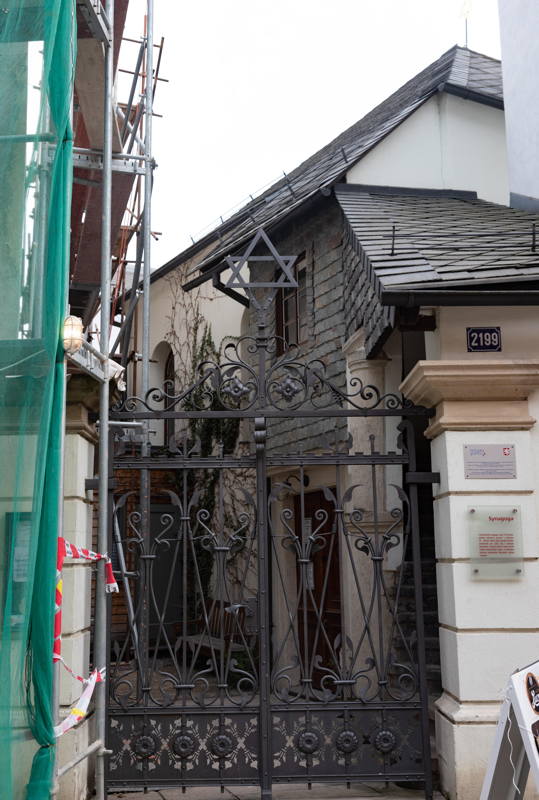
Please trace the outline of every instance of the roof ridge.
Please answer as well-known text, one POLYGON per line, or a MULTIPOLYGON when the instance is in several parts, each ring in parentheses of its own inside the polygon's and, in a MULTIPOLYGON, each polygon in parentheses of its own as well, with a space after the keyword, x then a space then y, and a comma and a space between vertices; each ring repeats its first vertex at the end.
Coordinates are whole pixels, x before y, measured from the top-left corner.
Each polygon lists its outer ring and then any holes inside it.
MULTIPOLYGON (((425 75, 452 53, 454 54, 460 49, 459 45, 455 44, 441 55, 439 58, 429 64, 400 86, 360 118, 342 131, 325 145, 312 154, 291 171, 287 175, 288 179, 293 179, 295 173, 301 169, 306 164, 330 148, 355 128, 368 117, 375 114, 380 108, 387 104, 398 95, 402 93, 409 87, 417 82, 425 75)), ((268 188, 267 193, 271 193, 272 189, 275 189, 278 184, 282 184, 286 179, 282 179, 268 188)))
POLYGON ((204 272, 213 267, 213 263, 248 239, 259 227, 274 225, 293 209, 301 205, 323 188, 341 179, 346 172, 443 86, 449 84, 458 92, 479 101, 501 102, 501 80, 484 65, 482 53, 472 57, 473 51, 455 44, 359 119, 303 161, 289 173, 274 183, 200 240, 179 254, 153 273, 152 280, 158 279, 172 269, 214 244, 194 268, 202 267, 204 272))
POLYGON ((457 49, 455 55, 451 69, 448 78, 448 82, 457 84, 460 86, 466 86, 469 78, 471 57, 470 52, 465 49, 457 49))
POLYGON ((485 53, 480 52, 464 46, 456 45, 459 50, 464 51, 472 55, 480 56, 482 58, 487 59, 501 65, 501 60, 485 53))

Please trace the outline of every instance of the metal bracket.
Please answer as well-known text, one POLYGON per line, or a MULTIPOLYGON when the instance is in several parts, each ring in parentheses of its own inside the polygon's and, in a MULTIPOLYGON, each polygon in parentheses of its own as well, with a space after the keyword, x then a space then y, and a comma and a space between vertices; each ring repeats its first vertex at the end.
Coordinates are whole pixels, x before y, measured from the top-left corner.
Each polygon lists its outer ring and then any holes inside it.
MULTIPOLYGON (((99 478, 89 478, 85 480, 85 491, 97 491, 99 487, 99 478)), ((108 486, 109 490, 114 490, 116 487, 116 481, 113 479, 109 479, 108 486)))
POLYGON ((102 364, 95 354, 83 346, 81 349, 71 354, 66 354, 67 360, 78 367, 82 371, 89 375, 101 383, 105 382, 105 375, 102 364))
MULTIPOLYGON (((112 158, 112 172, 121 172, 145 175, 145 169, 139 160, 126 155, 112 158)), ((73 152, 73 168, 83 168, 97 170, 103 170, 103 162, 102 155, 94 152, 83 153, 79 152, 73 152)))
POLYGON ((408 472, 405 476, 405 484, 431 484, 440 483, 440 472, 408 472))
POLYGON ((250 307, 249 299, 245 296, 234 290, 229 288, 221 282, 219 275, 213 275, 213 286, 223 293, 237 302, 248 308, 250 307))
POLYGON ((249 635, 258 634, 258 598, 253 596, 247 599, 245 606, 245 633, 249 635))
POLYGON ((97 40, 108 46, 111 42, 110 29, 110 23, 99 0, 77 0, 77 6, 85 20, 91 33, 97 40))

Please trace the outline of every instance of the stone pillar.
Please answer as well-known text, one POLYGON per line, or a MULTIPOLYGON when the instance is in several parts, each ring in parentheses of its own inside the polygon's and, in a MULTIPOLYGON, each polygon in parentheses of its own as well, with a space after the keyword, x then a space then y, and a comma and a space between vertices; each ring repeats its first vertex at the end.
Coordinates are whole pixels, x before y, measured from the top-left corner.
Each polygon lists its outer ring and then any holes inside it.
MULTIPOLYGON (((385 372, 388 361, 386 357, 375 359, 366 358, 364 330, 360 329, 347 340, 342 348, 346 359, 347 377, 347 391, 353 396, 362 385, 365 391, 370 392, 365 387, 372 386, 382 394, 385 390, 385 372)), ((375 436, 377 449, 383 452, 384 446, 384 423, 383 418, 372 418, 350 417, 348 427, 353 439, 353 447, 357 450, 369 451, 369 438, 371 434, 375 436)), ((360 406, 367 406, 374 402, 372 398, 363 399, 360 395, 354 401, 360 406)))
MULTIPOLYGON (((373 591, 374 565, 371 557, 354 547, 354 535, 340 540, 341 590, 343 613, 344 634, 349 637, 355 649, 363 633, 364 624, 358 595, 359 591, 367 608, 373 591)), ((347 467, 343 490, 352 485, 356 486, 347 510, 357 509, 363 512, 361 527, 365 533, 372 536, 377 527, 374 523, 374 508, 376 503, 378 530, 383 532, 394 520, 389 513, 390 507, 399 506, 398 498, 388 491, 388 468, 378 464, 374 469, 369 465, 347 467)), ((366 357, 364 333, 361 329, 349 338, 343 347, 347 368, 347 390, 351 398, 351 406, 366 407, 376 404, 376 399, 385 393, 387 357, 372 359, 366 357)), ((386 448, 386 420, 382 417, 348 417, 348 430, 352 438, 351 452, 361 452, 368 454, 373 450, 383 453, 386 448)), ((389 646, 389 634, 391 627, 385 600, 382 605, 380 619, 377 604, 373 607, 370 619, 372 638, 366 637, 357 658, 356 667, 363 667, 373 655, 377 659, 378 652, 372 653, 370 641, 375 642, 374 647, 379 648, 378 626, 382 625, 385 632, 383 647, 386 654, 389 646)), ((384 570, 390 565, 384 560, 384 570)), ((396 554, 392 553, 392 564, 396 554)))
MULTIPOLYGON (((92 493, 85 490, 85 480, 94 475, 94 450, 97 439, 94 426, 88 420, 88 410, 97 410, 99 402, 99 386, 91 377, 82 375, 71 375, 67 387, 65 457, 64 480, 64 538, 75 545, 92 549, 92 520, 93 516, 92 493)), ((91 562, 80 560, 65 563, 63 573, 62 655, 68 665, 78 674, 86 676, 89 671, 90 625, 91 609, 91 562)), ((58 763, 60 767, 85 749, 91 741, 91 720, 86 720, 62 736, 59 741, 58 763)), ((86 800, 88 792, 88 761, 84 760, 60 780, 58 800, 86 800)), ((60 717, 65 716, 70 706, 80 695, 82 686, 60 666, 60 717)))
POLYGON ((442 680, 443 694, 436 704, 436 737, 442 789, 451 800, 475 800, 479 797, 504 690, 509 674, 539 658, 539 616, 537 612, 537 587, 539 583, 539 544, 536 525, 537 473, 533 445, 535 421, 529 413, 528 398, 539 386, 539 361, 488 360, 482 361, 419 361, 400 387, 404 395, 415 403, 436 408, 436 415, 425 434, 431 439, 432 469, 440 472, 440 484, 433 486, 442 680), (471 550, 468 529, 470 506, 519 506, 522 516, 524 575, 518 580, 474 580, 470 560, 471 550), (516 452, 516 479, 466 479, 464 469, 464 444, 513 444, 516 452))

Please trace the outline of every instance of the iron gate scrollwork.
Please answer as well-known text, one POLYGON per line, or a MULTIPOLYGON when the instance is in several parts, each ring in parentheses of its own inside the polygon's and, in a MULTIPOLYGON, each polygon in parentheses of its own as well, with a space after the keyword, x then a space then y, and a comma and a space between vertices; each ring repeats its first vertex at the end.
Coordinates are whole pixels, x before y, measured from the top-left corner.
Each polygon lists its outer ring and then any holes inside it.
POLYGON ((369 780, 424 781, 426 796, 432 795, 425 672, 417 498, 413 477, 404 489, 403 474, 416 474, 411 418, 429 412, 352 378, 347 387, 329 377, 322 360, 305 358, 298 347, 277 341, 271 330, 270 309, 278 287, 291 285, 293 258, 278 255, 264 233, 254 245, 265 245, 285 277, 259 282, 242 277, 241 269, 257 264, 256 248, 233 260, 230 284, 247 292, 257 324, 256 333, 226 346, 221 361, 199 364, 194 384, 186 389, 169 382, 140 397, 126 397, 112 412, 116 420, 177 420, 177 437, 160 451, 147 445, 116 452, 115 468, 131 478, 128 490, 114 496, 113 553, 122 593, 112 610, 108 719, 108 788, 259 784, 263 797, 270 798, 272 783, 369 780), (227 453, 222 446, 208 454, 179 422, 207 418, 238 419, 245 444, 227 453), (307 445, 291 451, 281 431, 291 419, 307 445), (404 565, 413 562, 414 598, 402 595, 404 565), (415 612, 415 637, 410 637, 401 620, 415 612), (211 491, 200 476, 212 474, 211 491))

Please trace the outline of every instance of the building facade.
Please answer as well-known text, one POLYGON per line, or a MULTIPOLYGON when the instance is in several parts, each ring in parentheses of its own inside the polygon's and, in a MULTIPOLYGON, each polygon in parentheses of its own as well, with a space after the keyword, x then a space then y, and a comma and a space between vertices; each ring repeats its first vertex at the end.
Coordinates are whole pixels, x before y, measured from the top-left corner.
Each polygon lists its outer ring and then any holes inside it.
MULTIPOLYGON (((245 306, 245 293, 230 278, 228 255, 241 254, 256 231, 263 227, 280 254, 294 254, 296 287, 278 288, 268 328, 287 346, 296 346, 324 366, 325 374, 344 394, 359 386, 399 395, 432 410, 433 418, 416 424, 415 443, 421 470, 439 476, 439 482, 419 489, 428 676, 441 788, 452 798, 478 798, 507 675, 535 658, 538 630, 531 611, 537 552, 534 447, 537 366, 534 361, 537 272, 534 234, 536 217, 509 207, 510 184, 500 62, 462 48, 454 48, 356 124, 192 248, 154 273, 151 284, 156 313, 152 331, 152 348, 171 340, 162 323, 170 303, 170 282, 181 283, 188 292, 210 290, 218 312, 214 335, 256 335, 255 314, 245 306), (510 564, 502 577, 477 565, 472 514, 521 517, 522 543, 512 555, 498 554, 498 564, 510 564), (469 466, 469 452, 498 450, 515 464, 513 472, 482 474, 469 466)), ((328 433, 351 439, 351 447, 363 452, 374 434, 388 451, 397 446, 398 432, 391 421, 283 419, 270 422, 269 451, 317 450, 328 433)), ((387 514, 395 503, 389 487, 404 480, 398 469, 386 467, 380 488, 387 514)), ((283 585, 274 584, 274 639, 279 641, 283 585)), ((397 552, 386 565, 387 575, 398 573, 407 555, 397 552)), ((331 480, 315 469, 303 475, 312 488, 331 480)), ((353 586, 341 572, 339 589, 344 596, 353 586)), ((289 475, 274 468, 271 479, 285 482, 289 475)), ((251 262, 251 276, 262 274, 259 265, 251 262)), ((168 430, 174 439, 182 430, 177 424, 168 430)), ((295 571, 289 568, 287 582, 295 586, 295 571)), ((356 480, 353 468, 346 479, 350 487, 356 480)), ((282 357, 278 346, 269 363, 282 357)))

